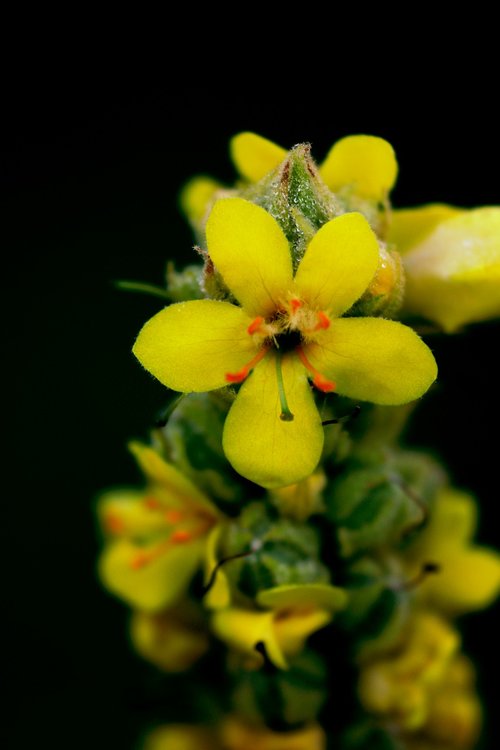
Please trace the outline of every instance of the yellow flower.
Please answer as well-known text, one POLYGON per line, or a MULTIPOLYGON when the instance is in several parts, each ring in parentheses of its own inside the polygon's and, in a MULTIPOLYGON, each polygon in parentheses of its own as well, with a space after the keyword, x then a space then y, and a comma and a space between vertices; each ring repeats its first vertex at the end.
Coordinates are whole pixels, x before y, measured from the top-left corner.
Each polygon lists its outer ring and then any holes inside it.
MULTIPOLYGON (((334 192, 347 189, 364 198, 383 201, 395 183, 398 169, 394 152, 390 144, 382 138, 365 135, 346 136, 334 144, 319 168, 320 174, 326 185, 334 192)), ((257 182, 274 169, 286 158, 287 150, 252 132, 243 132, 233 137, 230 146, 232 158, 242 177, 251 182, 257 182)))
POLYGON ((494 601, 500 590, 500 555, 496 552, 473 544, 472 539, 475 532, 477 507, 472 497, 467 494, 451 488, 447 488, 440 491, 433 506, 428 526, 419 536, 405 554, 405 560, 410 578, 416 576, 426 562, 438 563, 439 569, 437 573, 427 577, 418 587, 418 595, 428 603, 450 614, 458 614, 487 607, 494 601))
POLYGON ((222 746, 227 750, 326 750, 326 736, 320 726, 313 724, 300 729, 286 732, 275 732, 265 727, 246 724, 236 717, 230 717, 222 724, 221 731, 222 746))
POLYGON ((361 296, 373 278, 379 263, 378 243, 365 218, 359 213, 347 213, 328 222, 312 237, 294 278, 289 243, 276 221, 263 208, 239 198, 225 198, 215 203, 206 226, 208 254, 241 307, 223 301, 203 300, 175 304, 159 312, 143 327, 133 349, 140 362, 167 387, 184 392, 208 391, 233 383, 244 382, 226 420, 222 444, 229 461, 239 473, 269 489, 292 484, 310 475, 318 464, 323 445, 323 430, 308 381, 325 393, 333 391, 352 398, 386 405, 406 403, 421 396, 436 378, 436 365, 431 352, 411 329, 397 322, 376 318, 340 318, 361 296))
POLYGON ((221 750, 221 745, 216 739, 215 733, 208 728, 181 724, 173 724, 158 727, 147 735, 142 745, 142 750, 221 750))
POLYGON ((370 662, 363 667, 360 675, 359 688, 360 700, 367 711, 390 720, 402 729, 414 731, 424 726, 429 717, 435 691, 442 684, 452 659, 459 646, 459 635, 445 621, 430 613, 421 613, 413 619, 404 641, 395 652, 370 662))
POLYGON ((204 494, 173 466, 164 461, 152 448, 134 442, 130 447, 149 483, 144 491, 113 491, 102 497, 99 506, 99 518, 108 540, 99 562, 100 577, 106 587, 134 607, 147 612, 157 612, 170 606, 179 600, 186 590, 192 577, 201 564, 206 551, 207 539, 210 531, 221 519, 220 513, 204 494))
POLYGON ((209 637, 203 626, 203 621, 196 607, 187 602, 182 605, 159 613, 152 613, 137 611, 133 613, 130 630, 132 643, 136 651, 143 657, 164 671, 174 673, 188 670, 209 648, 209 637))
POLYGON ((500 208, 494 207, 463 211, 444 205, 431 205, 424 207, 394 212, 389 238, 403 255, 403 262, 406 274, 405 308, 408 313, 425 317, 437 323, 447 332, 452 332, 466 324, 494 318, 500 315, 500 208))
POLYGON ((256 597, 257 604, 266 610, 250 610, 234 607, 219 610, 214 613, 212 620, 212 629, 217 636, 238 652, 248 657, 248 666, 260 666, 262 660, 256 647, 263 645, 267 656, 274 665, 282 669, 288 669, 287 658, 297 655, 303 648, 306 640, 312 633, 328 624, 331 620, 335 611, 343 608, 347 602, 347 596, 343 590, 326 584, 299 584, 295 585, 285 585, 262 591, 256 597))

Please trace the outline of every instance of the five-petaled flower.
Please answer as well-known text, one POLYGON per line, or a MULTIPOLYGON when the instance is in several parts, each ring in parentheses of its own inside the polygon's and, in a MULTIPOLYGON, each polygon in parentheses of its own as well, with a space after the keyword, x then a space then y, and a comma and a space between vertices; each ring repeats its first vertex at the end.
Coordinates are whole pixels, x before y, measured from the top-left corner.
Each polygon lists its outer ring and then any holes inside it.
POLYGON ((206 226, 208 253, 240 306, 226 301, 202 300, 174 304, 155 315, 141 331, 133 349, 140 362, 165 385, 181 392, 208 391, 233 383, 243 383, 226 419, 223 440, 226 456, 240 474, 269 489, 294 483, 311 474, 320 459, 323 443, 323 428, 307 378, 323 393, 335 392, 355 399, 383 404, 400 404, 419 398, 436 378, 436 364, 431 352, 414 331, 398 322, 377 318, 340 317, 355 303, 368 286, 379 264, 378 242, 364 217, 358 213, 344 214, 326 223, 312 238, 294 277, 288 241, 275 219, 262 208, 240 198, 227 198, 216 202, 206 226))
POLYGON ((104 585, 111 591, 139 610, 151 613, 159 612, 175 604, 183 597, 194 574, 200 568, 209 548, 210 535, 215 532, 224 518, 207 497, 186 477, 151 448, 137 443, 132 443, 130 447, 148 480, 145 490, 115 490, 103 495, 99 505, 99 519, 108 539, 99 563, 99 572, 104 585))

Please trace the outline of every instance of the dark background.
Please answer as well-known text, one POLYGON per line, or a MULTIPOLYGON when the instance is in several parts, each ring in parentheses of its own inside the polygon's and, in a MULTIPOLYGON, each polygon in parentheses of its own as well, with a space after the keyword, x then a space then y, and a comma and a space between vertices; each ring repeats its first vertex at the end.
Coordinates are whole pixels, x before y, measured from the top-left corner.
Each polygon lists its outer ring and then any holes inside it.
MULTIPOLYGON (((3 433, 12 452, 4 473, 9 487, 2 504, 7 517, 1 548, 11 545, 3 568, 4 616, 10 627, 2 649, 11 708, 8 715, 9 748, 19 750, 43 743, 53 748, 131 748, 142 726, 159 710, 153 699, 155 675, 130 652, 125 632, 126 609, 100 589, 94 574, 98 546, 92 504, 99 489, 139 479, 125 448, 128 437, 143 437, 164 400, 165 390, 143 372, 129 351, 142 323, 159 308, 155 299, 116 291, 110 282, 120 278, 162 283, 166 258, 177 258, 179 266, 193 260, 191 233, 177 210, 178 187, 190 176, 201 171, 231 182, 234 176, 227 154, 227 138, 243 129, 255 130, 286 146, 309 139, 319 160, 334 140, 349 133, 368 132, 391 140, 400 161, 400 179, 393 196, 396 206, 439 200, 469 206, 498 202, 500 161, 496 118, 483 110, 479 118, 475 100, 467 108, 452 100, 429 108, 422 99, 412 108, 361 102, 356 111, 351 102, 324 91, 299 97, 280 91, 265 101, 252 92, 235 96, 232 91, 196 87, 173 93, 169 88, 131 90, 129 86, 103 82, 82 85, 26 87, 8 100, 1 141, 3 226, 9 233, 4 249, 4 374, 9 377, 6 408, 14 417, 3 433)), ((431 339, 440 367, 439 387, 423 401, 410 434, 415 444, 430 446, 449 463, 456 484, 476 491, 482 503, 481 540, 498 545, 498 426, 500 417, 497 362, 499 325, 473 326, 465 335, 431 339)), ((496 710, 497 678, 492 662, 497 650, 498 609, 465 620, 465 646, 479 661, 480 680, 491 715, 496 710)), ((491 716, 488 747, 497 747, 498 727, 491 716)))

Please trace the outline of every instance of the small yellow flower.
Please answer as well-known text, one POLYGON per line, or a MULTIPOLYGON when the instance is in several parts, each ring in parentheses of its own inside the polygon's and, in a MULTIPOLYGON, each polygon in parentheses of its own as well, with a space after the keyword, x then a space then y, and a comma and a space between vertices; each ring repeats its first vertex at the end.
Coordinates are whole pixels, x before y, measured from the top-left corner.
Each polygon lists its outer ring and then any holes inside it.
POLYGON ((340 317, 363 295, 379 265, 379 243, 361 213, 347 213, 328 222, 312 238, 294 276, 288 240, 273 217, 260 207, 237 197, 217 200, 206 225, 208 254, 241 307, 224 301, 202 300, 175 304, 161 311, 142 328, 133 350, 141 363, 166 386, 182 392, 207 391, 233 383, 243 383, 226 420, 222 444, 229 460, 239 473, 269 489, 292 484, 310 475, 317 466, 323 446, 323 430, 307 378, 320 390, 385 405, 406 403, 421 396, 436 378, 436 365, 431 352, 411 329, 397 322, 376 318, 340 317))
POLYGON ((362 669, 359 684, 359 695, 364 708, 369 712, 390 720, 402 729, 414 731, 424 726, 429 717, 434 693, 444 680, 451 661, 459 646, 459 635, 445 621, 430 613, 420 613, 413 620, 402 644, 392 653, 367 663, 362 669))
POLYGON ((393 222, 388 238, 396 244, 396 249, 402 254, 406 277, 405 309, 410 314, 422 316, 438 324, 447 332, 452 332, 466 324, 491 319, 500 315, 500 208, 494 207, 463 211, 444 205, 431 205, 425 207, 394 212, 393 222))
POLYGON ((133 646, 140 655, 166 672, 175 673, 187 670, 209 649, 209 637, 203 625, 203 621, 196 607, 187 602, 179 606, 159 613, 135 611, 132 616, 130 633, 133 646))
POLYGON ((416 576, 426 562, 431 561, 439 566, 438 573, 429 576, 419 585, 418 595, 429 604, 450 614, 459 614, 487 607, 494 601, 500 590, 500 556, 496 551, 474 545, 472 540, 476 526, 477 506, 472 497, 467 494, 451 488, 440 490, 433 507, 428 526, 419 536, 407 551, 405 557, 409 578, 416 576))
POLYGON ((189 725, 177 724, 172 724, 158 727, 147 735, 142 745, 142 750, 221 750, 221 746, 216 737, 216 733, 207 728, 189 725))
POLYGON ((222 746, 226 750, 326 750, 326 735, 319 725, 313 724, 300 729, 286 732, 274 732, 266 727, 246 724, 236 717, 230 717, 222 724, 221 731, 222 746))
POLYGON ((216 611, 212 619, 212 629, 217 636, 238 652, 248 657, 248 666, 260 666, 263 661, 255 647, 263 643, 267 656, 274 665, 282 669, 288 669, 287 658, 297 655, 303 648, 306 640, 312 633, 328 624, 331 620, 335 611, 343 608, 347 602, 347 594, 341 589, 325 584, 299 584, 280 586, 260 592, 257 596, 256 603, 266 610, 251 610, 233 607, 216 611))
MULTIPOLYGON (((391 145, 382 138, 365 135, 346 136, 334 144, 319 168, 320 174, 326 185, 334 192, 347 189, 364 198, 383 201, 395 183, 398 170, 396 159, 391 145)), ((230 146, 232 158, 241 176, 250 182, 257 182, 274 169, 286 158, 287 150, 252 132, 243 132, 233 137, 230 146)))
POLYGON ((134 442, 130 447, 149 483, 144 491, 112 491, 101 498, 99 505, 99 518, 108 540, 99 562, 99 571, 102 582, 111 591, 136 608, 148 612, 157 612, 171 606, 181 598, 204 557, 209 533, 222 519, 218 510, 203 493, 173 466, 164 461, 152 448, 134 442))

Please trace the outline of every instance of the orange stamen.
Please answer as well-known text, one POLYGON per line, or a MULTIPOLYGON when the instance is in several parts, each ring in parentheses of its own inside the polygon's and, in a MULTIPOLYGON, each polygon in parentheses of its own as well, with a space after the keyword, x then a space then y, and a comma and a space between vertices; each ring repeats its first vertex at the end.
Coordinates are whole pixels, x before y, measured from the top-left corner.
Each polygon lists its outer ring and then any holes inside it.
POLYGON ((165 512, 164 516, 167 522, 171 524, 176 524, 184 518, 185 514, 181 511, 173 509, 171 509, 165 512))
POLYGON ((328 329, 330 325, 330 320, 327 314, 323 311, 319 311, 317 314, 318 322, 313 330, 328 329))
POLYGON ((303 306, 303 301, 297 298, 292 298, 290 301, 290 305, 292 309, 292 312, 296 312, 299 308, 303 306))
POLYGON ((185 530, 178 530, 173 532, 170 538, 171 542, 175 544, 176 543, 183 543, 192 540, 192 534, 185 530))
POLYGON ((150 510, 157 510, 161 507, 161 503, 154 497, 146 497, 143 501, 144 506, 150 510))
POLYGON ((255 357, 250 360, 242 369, 235 373, 226 373, 225 376, 226 380, 231 383, 239 383, 244 381, 249 374, 252 369, 262 360, 269 350, 271 346, 263 346, 260 350, 255 357))
POLYGON ((300 360, 306 369, 314 376, 312 381, 314 386, 323 392, 327 393, 335 390, 336 386, 335 382, 329 380, 317 370, 314 367, 307 358, 301 346, 297 346, 296 351, 300 360))
POLYGON ((253 334, 259 332, 261 328, 261 326, 264 321, 264 317, 261 316, 257 316, 251 323, 248 327, 247 330, 248 334, 253 334))
POLYGON ((122 533, 125 529, 125 524, 123 519, 113 513, 109 512, 105 517, 105 523, 106 527, 109 532, 114 534, 118 534, 122 533))

